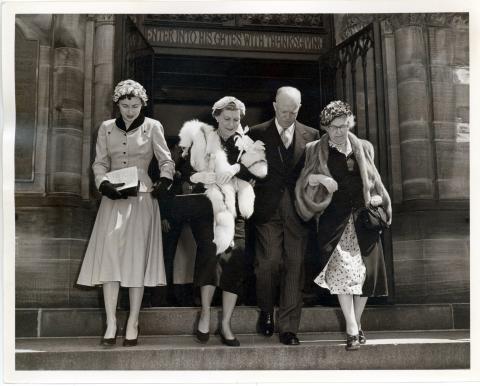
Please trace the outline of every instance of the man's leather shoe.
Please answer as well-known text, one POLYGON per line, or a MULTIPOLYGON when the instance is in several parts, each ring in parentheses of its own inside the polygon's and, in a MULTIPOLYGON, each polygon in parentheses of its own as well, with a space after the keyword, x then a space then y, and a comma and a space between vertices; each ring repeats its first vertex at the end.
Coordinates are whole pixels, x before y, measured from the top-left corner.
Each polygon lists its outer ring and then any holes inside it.
POLYGON ((291 332, 284 332, 286 333, 281 333, 279 337, 280 338, 280 342, 286 345, 299 345, 300 343, 296 335, 297 334, 295 334, 291 332))
POLYGON ((260 312, 259 323, 259 332, 268 337, 272 336, 274 331, 274 323, 273 314, 271 313, 265 312, 261 311, 263 312, 260 312))

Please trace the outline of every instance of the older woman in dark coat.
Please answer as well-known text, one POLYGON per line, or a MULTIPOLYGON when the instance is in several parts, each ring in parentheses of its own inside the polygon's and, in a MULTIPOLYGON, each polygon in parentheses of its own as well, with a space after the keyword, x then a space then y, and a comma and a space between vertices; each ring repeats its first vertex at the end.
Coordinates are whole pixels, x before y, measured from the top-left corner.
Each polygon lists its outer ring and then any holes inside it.
POLYGON ((361 327, 361 316, 369 296, 386 296, 388 292, 385 265, 379 231, 366 228, 360 214, 365 208, 382 206, 385 210, 388 224, 390 224, 392 212, 390 199, 374 163, 372 144, 355 136, 350 130, 354 125, 354 117, 348 104, 341 101, 334 101, 325 107, 321 114, 321 124, 327 132, 321 139, 307 145, 305 165, 296 186, 296 208, 299 214, 305 221, 315 217, 318 222, 318 232, 317 236, 323 268, 315 281, 319 286, 329 289, 331 293, 337 295, 346 321, 347 350, 358 349, 360 344, 367 342, 361 327))

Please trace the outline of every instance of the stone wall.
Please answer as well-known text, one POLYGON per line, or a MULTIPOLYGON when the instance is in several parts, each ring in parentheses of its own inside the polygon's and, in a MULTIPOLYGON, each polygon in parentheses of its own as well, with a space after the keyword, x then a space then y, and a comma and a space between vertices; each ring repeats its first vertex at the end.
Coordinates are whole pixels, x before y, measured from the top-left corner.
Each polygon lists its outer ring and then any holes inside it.
POLYGON ((113 51, 114 17, 106 15, 101 16, 73 15, 18 15, 16 19, 16 34, 17 52, 23 51, 24 56, 30 55, 36 67, 32 69, 21 63, 21 57, 16 54, 17 84, 29 83, 16 89, 17 111, 17 125, 15 163, 23 174, 16 176, 15 186, 16 236, 16 285, 15 294, 17 307, 41 307, 98 306, 99 291, 81 289, 75 284, 96 213, 98 196, 92 184, 91 166, 92 160, 92 142, 100 121, 112 117, 112 104, 109 97, 113 86, 113 51), (29 105, 34 119, 18 119, 29 105))
POLYGON ((349 15, 335 15, 337 44, 374 20, 381 22, 384 58, 384 75, 387 97, 392 183, 391 192, 394 204, 394 218, 392 230, 395 286, 395 302, 402 303, 444 302, 469 302, 469 101, 469 69, 468 14, 450 14, 349 15))

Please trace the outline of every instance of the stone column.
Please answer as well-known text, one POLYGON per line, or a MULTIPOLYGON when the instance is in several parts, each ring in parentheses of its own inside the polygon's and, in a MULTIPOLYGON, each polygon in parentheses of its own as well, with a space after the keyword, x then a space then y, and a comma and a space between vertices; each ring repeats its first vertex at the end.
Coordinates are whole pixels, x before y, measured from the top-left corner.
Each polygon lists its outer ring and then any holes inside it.
POLYGON ((392 27, 388 20, 382 20, 382 30, 384 61, 384 68, 386 87, 386 104, 388 105, 387 124, 390 140, 390 148, 389 148, 391 160, 392 189, 391 196, 393 203, 397 204, 401 204, 403 200, 403 186, 401 166, 400 141, 400 132, 398 116, 398 107, 397 78, 395 48, 395 39, 392 27))
POLYGON ((394 30, 397 79, 399 124, 400 131, 401 166, 402 174, 403 196, 404 201, 420 199, 434 199, 435 195, 433 181, 434 177, 433 166, 433 158, 430 129, 430 113, 431 105, 429 91, 428 68, 426 44, 424 32, 424 16, 420 14, 400 14, 391 16, 390 20, 394 30))
POLYGON ((454 48, 453 67, 454 77, 453 77, 455 101, 455 114, 457 137, 456 147, 455 168, 451 170, 451 175, 454 179, 451 186, 458 189, 448 191, 448 197, 465 200, 469 200, 470 196, 469 176, 470 168, 469 158, 470 130, 469 114, 470 110, 469 87, 470 82, 469 77, 470 70, 469 55, 469 16, 466 12, 461 14, 455 14, 450 23, 454 29, 454 48))
POLYGON ((435 13, 437 14, 428 14, 426 19, 427 25, 429 54, 430 58, 429 69, 431 76, 432 98, 433 136, 434 152, 435 161, 438 167, 435 180, 439 193, 439 199, 444 195, 445 191, 449 184, 449 177, 447 171, 451 168, 452 160, 452 152, 454 152, 455 134, 455 103, 453 83, 453 74, 451 66, 453 60, 454 50, 454 35, 452 29, 448 27, 447 14, 435 13))
POLYGON ((92 137, 93 115, 94 106, 93 105, 93 71, 94 49, 95 25, 95 15, 89 15, 86 20, 85 55, 85 65, 84 88, 84 120, 83 124, 84 128, 83 141, 82 183, 82 199, 89 199, 91 190, 94 185, 94 180, 91 167, 92 163, 92 137))
POLYGON ((113 108, 113 103, 111 98, 113 93, 114 68, 113 67, 114 50, 115 20, 115 15, 96 15, 95 20, 94 58, 94 104, 93 123, 92 132, 97 130, 102 121, 112 118, 113 108))
POLYGON ((469 257, 468 190, 468 38, 467 27, 453 27, 450 22, 455 14, 406 14, 390 16, 395 38, 395 42, 401 170, 402 174, 403 204, 395 215, 392 227, 393 240, 396 302, 403 303, 469 302, 469 257), (453 198, 457 199, 465 197, 464 202, 445 202, 453 198), (463 133, 458 125, 467 125, 463 133))
POLYGON ((53 85, 51 93, 51 140, 49 144, 49 168, 48 193, 81 195, 83 135, 84 91, 84 69, 85 15, 69 15, 54 15, 53 28, 53 85))
POLYGON ((428 26, 430 65, 432 84, 434 142, 436 151, 435 158, 437 165, 437 181, 440 200, 445 199, 468 199, 469 187, 469 165, 468 78, 468 16, 462 17, 462 14, 447 14, 430 14, 427 20, 428 26))
POLYGON ((19 171, 19 163, 26 163, 34 170, 33 180, 23 181, 17 179, 15 185, 16 193, 28 193, 45 194, 46 188, 48 132, 49 120, 49 97, 51 77, 51 38, 50 34, 52 19, 52 15, 43 14, 41 15, 17 15, 15 21, 16 26, 15 53, 16 71, 15 75, 16 87, 15 93, 17 100, 17 118, 15 160, 16 171, 19 171), (26 122, 32 122, 27 128, 26 136, 34 148, 26 152, 18 141, 18 136, 22 119, 18 119, 18 113, 25 109, 20 102, 27 103, 31 113, 26 122), (32 70, 33 78, 30 78, 24 70, 32 70), (17 48, 21 49, 28 59, 23 58, 17 48), (17 67, 17 61, 24 62, 21 67, 17 67), (34 67, 27 66, 36 63, 34 67))

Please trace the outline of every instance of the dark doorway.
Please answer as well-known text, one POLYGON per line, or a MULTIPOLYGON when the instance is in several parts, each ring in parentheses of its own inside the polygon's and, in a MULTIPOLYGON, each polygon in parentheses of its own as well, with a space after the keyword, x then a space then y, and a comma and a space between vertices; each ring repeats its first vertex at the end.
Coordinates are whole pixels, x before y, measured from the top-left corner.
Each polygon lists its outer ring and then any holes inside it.
POLYGON ((318 127, 319 100, 320 100, 318 62, 313 62, 286 60, 276 60, 195 56, 155 55, 153 61, 153 80, 152 85, 153 105, 152 115, 164 125, 168 137, 176 136, 184 121, 195 118, 208 123, 214 123, 210 114, 213 103, 225 95, 233 95, 245 103, 247 111, 242 124, 252 126, 273 117, 273 108, 272 104, 277 88, 287 85, 297 87, 302 93, 302 106, 299 116, 301 122, 314 127, 318 127))

